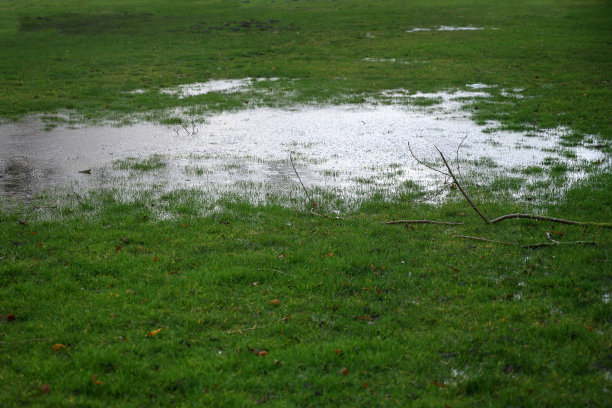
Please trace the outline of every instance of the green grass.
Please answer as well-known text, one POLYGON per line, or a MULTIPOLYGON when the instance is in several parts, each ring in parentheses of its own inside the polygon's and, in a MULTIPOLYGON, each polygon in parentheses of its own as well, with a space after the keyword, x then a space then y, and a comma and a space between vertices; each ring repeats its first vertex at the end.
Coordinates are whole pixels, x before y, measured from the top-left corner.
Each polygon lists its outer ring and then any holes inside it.
MULTIPOLYGON (((299 196, 289 204, 270 195, 266 205, 251 205, 241 194, 216 200, 194 191, 142 191, 129 202, 114 190, 44 197, 0 207, 0 406, 361 406, 474 407, 611 406, 612 332, 610 229, 520 220, 486 226, 455 191, 438 206, 417 203, 423 193, 416 182, 406 181, 402 194, 383 200, 380 193, 338 219, 312 216, 299 196), (547 234, 559 242, 596 241, 597 246, 557 246, 535 249, 457 238, 457 234, 523 244, 547 242, 547 234), (383 220, 424 219, 464 222, 461 226, 384 225, 383 220)), ((144 118, 170 125, 185 123, 179 112, 195 115, 259 105, 289 106, 301 103, 361 103, 387 89, 406 89, 412 92, 463 89, 470 83, 494 84, 493 97, 470 106, 478 123, 498 119, 504 129, 568 127, 573 131, 564 144, 600 143, 609 155, 610 123, 610 2, 592 0, 488 1, 259 0, 241 1, 38 1, 0 2, 0 117, 10 120, 42 112, 51 127, 69 111, 69 122, 144 118), (157 90, 214 78, 281 78, 257 83, 244 94, 217 93, 182 99, 157 90), (407 29, 445 25, 486 27, 483 31, 406 33, 407 29), (413 64, 371 62, 364 58, 420 61, 413 64), (502 90, 521 88, 522 99, 502 95, 502 90)), ((568 166, 552 157, 517 174, 501 175, 487 185, 466 179, 472 197, 487 215, 533 212, 583 221, 609 222, 612 218, 612 177, 600 162, 583 165, 591 176, 562 195, 558 189, 567 183, 568 166), (527 176, 551 173, 553 180, 526 186, 537 194, 531 207, 502 193, 519 189, 527 176)), ((115 162, 116 169, 145 172, 166 166, 162 157, 154 156, 115 162)), ((342 203, 341 193, 312 189, 320 206, 342 203)), ((205 168, 186 166, 185 174, 203 177, 205 168)), ((380 163, 390 177, 398 174, 398 165, 380 163)), ((363 178, 364 189, 375 186, 377 179, 363 178)), ((480 160, 482 168, 496 168, 492 160, 480 160)), ((227 163, 225 168, 241 172, 240 163, 227 163)), ((427 106, 436 100, 413 99, 413 103, 427 106)), ((254 186, 244 183, 244 196, 254 186)))
POLYGON ((155 170, 166 167, 166 163, 160 155, 155 154, 145 159, 140 159, 131 157, 113 162, 113 169, 118 170, 132 170, 144 172, 149 171, 155 170))
MULTIPOLYGON (((305 1, 207 1, 183 0, 171 3, 144 1, 58 1, 48 4, 33 0, 0 3, 0 117, 17 118, 32 112, 76 111, 91 120, 200 104, 214 110, 243 107, 245 98, 216 94, 183 99, 154 92, 161 88, 219 78, 280 77, 274 88, 293 92, 282 103, 339 101, 361 102, 350 94, 375 94, 380 90, 402 88, 429 92, 477 82, 500 85, 491 92, 520 87, 525 98, 519 99, 499 95, 490 103, 479 103, 477 114, 481 120, 497 119, 509 126, 537 125, 541 127, 570 126, 578 132, 597 133, 608 139, 612 136, 609 119, 610 83, 610 3, 596 0, 528 1, 440 0, 433 2, 327 0, 305 1), (406 33, 412 27, 437 27, 441 25, 485 27, 484 31, 406 33), (366 62, 364 57, 422 62, 410 65, 366 62), (135 89, 152 90, 143 94, 128 94, 135 89)), ((264 104, 279 104, 278 99, 259 95, 264 104)))
MULTIPOLYGON (((478 406, 606 406, 611 398, 603 391, 609 384, 612 309, 603 300, 610 292, 609 250, 612 234, 609 229, 574 227, 531 221, 485 226, 463 201, 435 207, 405 203, 369 202, 344 220, 324 219, 305 212, 275 206, 255 207, 240 201, 222 200, 223 211, 202 218, 195 198, 177 192, 161 200, 146 199, 126 204, 107 194, 93 194, 75 208, 51 210, 65 214, 63 220, 41 220, 9 212, 0 217, 1 314, 15 314, 15 321, 0 323, 0 403, 4 406, 125 406, 172 405, 249 406, 264 402, 273 406, 303 405, 478 406), (530 249, 458 239, 455 235, 475 235, 495 240, 529 243, 546 241, 546 231, 559 241, 594 240, 600 245, 530 249), (387 219, 425 218, 466 222, 462 227, 382 225, 387 219), (163 222, 152 217, 152 207, 165 204, 171 218, 163 222), (250 349, 268 351, 266 356, 255 355, 250 349), (54 343, 67 346, 54 352, 54 343), (146 333, 161 329, 153 338, 146 333)), ((598 189, 611 183, 608 175, 570 192, 566 204, 548 210, 551 215, 581 214, 581 220, 611 219, 612 202, 607 191, 598 189), (586 191, 594 201, 581 200, 586 191)), ((491 215, 522 209, 491 203, 482 207, 491 215)))

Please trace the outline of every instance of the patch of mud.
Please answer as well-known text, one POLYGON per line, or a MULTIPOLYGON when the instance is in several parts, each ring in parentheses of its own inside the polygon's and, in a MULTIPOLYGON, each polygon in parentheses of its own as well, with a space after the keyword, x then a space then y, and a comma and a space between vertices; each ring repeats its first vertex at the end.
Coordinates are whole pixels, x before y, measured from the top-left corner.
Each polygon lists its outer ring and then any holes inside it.
MULTIPOLYGON (((368 197, 375 193, 394 195, 414 186, 426 191, 437 190, 444 181, 438 174, 420 165, 410 156, 409 144, 419 158, 442 168, 435 145, 450 159, 454 159, 458 145, 465 139, 461 152, 462 172, 481 183, 487 183, 497 177, 551 164, 565 167, 566 187, 587 174, 580 168, 596 161, 610 163, 602 151, 584 146, 560 148, 561 138, 570 133, 570 129, 560 128, 543 131, 515 132, 498 130, 500 124, 492 122, 480 127, 471 118, 464 105, 489 97, 489 93, 478 91, 415 93, 399 89, 386 91, 380 97, 396 103, 384 104, 371 101, 362 105, 316 106, 298 106, 283 109, 259 108, 216 114, 193 123, 197 132, 159 125, 143 124, 121 127, 85 127, 74 129, 58 127, 46 132, 40 119, 34 118, 0 126, 0 195, 27 200, 46 189, 63 188, 85 191, 89 189, 114 188, 127 192, 147 188, 165 191, 186 188, 197 188, 212 198, 228 193, 236 193, 254 202, 265 201, 268 193, 294 197, 303 195, 289 160, 291 155, 303 181, 312 191, 325 192, 349 201, 368 197), (419 107, 405 103, 413 99, 433 99, 436 105, 419 107)), ((541 183, 547 189, 551 171, 546 170, 525 176, 525 185, 541 183)))
MULTIPOLYGON (((159 90, 160 93, 165 94, 174 95, 181 99, 192 96, 202 95, 214 92, 232 93, 239 92, 246 92, 255 82, 270 81, 275 81, 279 78, 247 78, 243 79, 233 79, 211 80, 207 82, 180 85, 175 88, 163 88, 159 90)), ((135 90, 131 93, 139 93, 143 90, 135 90)))

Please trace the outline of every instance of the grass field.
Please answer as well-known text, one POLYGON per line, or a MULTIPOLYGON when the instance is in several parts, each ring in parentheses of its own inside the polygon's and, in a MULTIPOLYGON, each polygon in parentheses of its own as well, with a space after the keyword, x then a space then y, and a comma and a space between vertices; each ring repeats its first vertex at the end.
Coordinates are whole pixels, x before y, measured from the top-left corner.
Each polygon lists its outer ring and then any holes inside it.
MULTIPOLYGON (((436 204, 419 203, 413 196, 369 197, 339 219, 311 215, 304 196, 288 207, 270 199, 266 205, 254 205, 236 193, 211 202, 196 191, 174 191, 160 196, 146 190, 126 201, 115 191, 42 195, 51 208, 4 200, 0 213, 0 406, 240 406, 603 407, 612 405, 612 278, 610 262, 612 230, 603 226, 568 225, 534 220, 511 220, 487 226, 454 189, 444 201, 436 204), (391 219, 423 219, 459 222, 463 225, 383 225, 391 219)), ((28 1, 0 1, 0 116, 7 122, 42 113, 47 123, 145 120, 175 124, 177 108, 192 115, 261 106, 358 103, 390 89, 428 92, 466 88, 466 84, 488 83, 493 97, 468 106, 477 121, 498 120, 508 129, 568 127, 572 131, 563 143, 579 147, 588 140, 610 157, 610 139, 612 5, 605 1, 350 1, 346 0, 154 1, 28 1), (213 93, 183 99, 158 90, 213 79, 249 78, 274 78, 244 94, 213 93), (483 30, 443 31, 443 27, 475 27, 483 30), (503 92, 518 88, 523 98, 503 92)), ((572 185, 559 199, 525 202, 491 192, 512 188, 512 177, 482 186, 477 179, 466 183, 478 206, 491 218, 504 214, 532 212, 568 219, 608 223, 612 220, 612 179, 608 165, 587 167, 588 177, 572 185)), ((159 156, 116 161, 116 169, 145 173, 166 166, 159 156)), ((546 163, 523 170, 525 174, 564 171, 546 163)), ((553 198, 563 179, 560 175, 549 187, 553 198)))

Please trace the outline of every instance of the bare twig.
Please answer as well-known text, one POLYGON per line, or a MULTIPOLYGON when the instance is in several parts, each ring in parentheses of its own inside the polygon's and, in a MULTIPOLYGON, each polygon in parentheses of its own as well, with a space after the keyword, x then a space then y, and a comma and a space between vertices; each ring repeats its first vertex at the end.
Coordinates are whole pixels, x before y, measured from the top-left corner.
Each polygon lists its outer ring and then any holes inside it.
POLYGON ((450 175, 458 188, 462 194, 477 214, 483 219, 486 224, 490 224, 488 220, 480 211, 473 202, 468 195, 464 190, 459 182, 453 173, 446 159, 441 151, 436 147, 435 148, 439 153, 450 175))
POLYGON ((525 219, 532 219, 536 220, 553 222, 571 225, 594 226, 606 227, 608 228, 612 227, 611 223, 586 222, 582 222, 564 219, 545 216, 541 216, 530 214, 507 214, 488 221, 492 224, 500 222, 504 220, 511 219, 516 219, 520 218, 525 219))
POLYGON ((571 246, 575 245, 590 246, 598 246, 597 242, 591 241, 579 241, 561 242, 553 240, 551 242, 547 242, 531 244, 521 245, 521 248, 526 249, 531 249, 543 247, 556 246, 571 246))
MULTIPOLYGON (((607 228, 612 228, 612 223, 590 222, 583 222, 531 214, 508 214, 489 220, 478 208, 464 189, 458 179, 453 172, 444 154, 435 146, 448 172, 444 172, 433 167, 424 162, 417 157, 412 150, 408 142, 408 147, 411 155, 418 163, 429 169, 445 175, 451 178, 456 186, 473 209, 483 220, 487 224, 494 224, 509 219, 529 219, 573 225, 586 226, 595 226, 607 228)), ((552 240, 549 235, 549 243, 527 245, 521 247, 529 248, 541 246, 562 245, 596 245, 596 243, 589 241, 577 241, 564 243, 552 240)), ((458 174, 462 177, 459 162, 459 151, 467 136, 465 136, 457 147, 456 154, 456 162, 458 174)), ((496 241, 488 241, 499 243, 515 245, 521 245, 517 243, 507 243, 496 241)), ((471 237, 473 239, 478 239, 480 238, 471 237)), ((447 186, 443 186, 441 191, 447 186)), ((418 222, 408 222, 412 224, 418 222)), ((470 237, 462 236, 464 238, 470 238, 470 237)), ((395 222, 387 222, 391 224, 395 222)), ((486 239, 480 239, 486 241, 486 239)))
POLYGON ((429 168, 431 170, 442 174, 446 176, 450 176, 449 174, 442 171, 431 166, 417 158, 411 148, 410 143, 408 143, 408 146, 410 153, 412 156, 417 162, 425 167, 429 168))
POLYGON ((449 188, 452 184, 453 183, 445 183, 442 187, 435 191, 422 197, 410 201, 415 202, 424 202, 429 200, 433 198, 442 193, 445 189, 449 188))
MULTIPOLYGON (((309 205, 311 214, 315 216, 318 216, 330 219, 331 217, 320 210, 316 202, 312 197, 305 186, 297 170, 293 160, 292 154, 290 152, 290 163, 306 196, 309 201, 309 205)), ((334 219, 342 220, 344 218, 335 215, 334 219)))
POLYGON ((256 324, 252 327, 245 328, 241 329, 229 330, 228 329, 227 334, 234 334, 239 333, 241 334, 245 332, 250 331, 261 329, 273 326, 284 321, 290 320, 290 316, 286 316, 284 317, 279 319, 275 322, 265 325, 259 326, 256 324))
POLYGON ((454 235, 454 237, 465 239, 475 240, 485 242, 500 244, 507 245, 515 245, 517 246, 521 244, 514 242, 509 242, 493 240, 488 239, 480 237, 469 236, 465 235, 454 235))
POLYGON ((287 276, 289 276, 290 275, 282 271, 276 269, 268 268, 259 268, 258 271, 270 271, 274 272, 287 276))
POLYGON ((459 176, 462 180, 463 182, 463 178, 460 167, 459 152, 462 145, 469 135, 469 134, 463 138, 457 148, 456 153, 456 163, 457 169, 459 176))
POLYGON ((79 204, 82 204, 81 198, 79 194, 73 189, 73 192, 76 197, 77 200, 79 204))
POLYGON ((428 220, 424 219, 422 220, 396 220, 384 222, 382 223, 387 224, 430 224, 451 225, 462 225, 465 223, 459 222, 448 222, 440 221, 428 220))
POLYGON ((531 249, 543 247, 556 246, 570 246, 574 245, 591 246, 597 246, 598 244, 593 241, 580 241, 562 242, 551 240, 553 242, 545 242, 541 243, 527 244, 523 245, 515 242, 507 242, 494 240, 478 237, 462 235, 455 235, 455 237, 460 238, 492 243, 506 245, 518 246, 522 249, 531 249))
MULTIPOLYGON (((199 131, 195 124, 195 121, 193 120, 189 123, 187 123, 182 120, 179 123, 182 129, 186 132, 187 136, 195 136, 199 131), (189 129, 187 125, 191 125, 191 130, 189 129)), ((176 128, 172 130, 178 135, 176 136, 180 136, 180 128, 176 128)))
POLYGON ((312 209, 316 208, 317 204, 316 203, 312 198, 309 193, 302 181, 300 176, 295 166, 292 155, 290 152, 290 163, 306 196, 308 198, 311 209, 312 209))

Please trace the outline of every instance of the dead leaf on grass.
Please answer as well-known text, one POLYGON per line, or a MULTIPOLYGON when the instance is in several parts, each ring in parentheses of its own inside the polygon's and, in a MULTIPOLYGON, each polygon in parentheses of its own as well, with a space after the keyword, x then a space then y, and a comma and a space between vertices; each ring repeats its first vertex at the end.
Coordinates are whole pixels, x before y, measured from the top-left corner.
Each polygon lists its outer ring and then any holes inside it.
POLYGON ((249 347, 246 348, 252 353, 256 355, 261 357, 265 357, 268 353, 268 351, 266 350, 261 350, 249 347))
POLYGON ((53 345, 52 344, 52 348, 54 352, 58 352, 58 351, 66 348, 65 344, 57 343, 53 345))
POLYGON ((155 330, 153 330, 151 331, 146 334, 147 337, 155 337, 162 329, 163 328, 159 328, 155 330))
POLYGON ((103 382, 98 380, 98 375, 96 374, 92 374, 91 378, 93 383, 96 385, 100 385, 104 384, 103 382))

